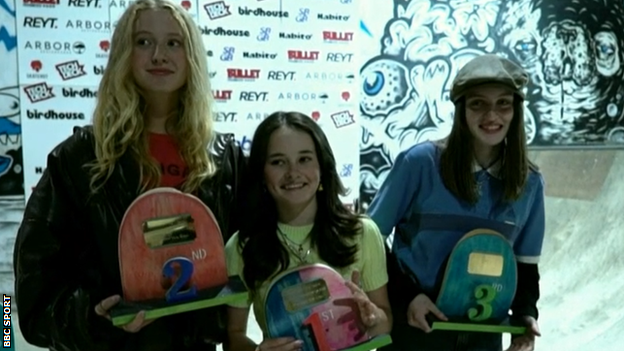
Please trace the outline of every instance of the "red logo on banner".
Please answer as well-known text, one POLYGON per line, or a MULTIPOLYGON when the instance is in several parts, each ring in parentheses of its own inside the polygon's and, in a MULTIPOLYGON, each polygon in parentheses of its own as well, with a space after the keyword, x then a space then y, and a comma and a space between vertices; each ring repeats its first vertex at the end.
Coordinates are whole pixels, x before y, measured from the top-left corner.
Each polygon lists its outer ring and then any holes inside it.
POLYGON ((318 60, 319 56, 319 51, 310 51, 292 50, 288 50, 287 52, 289 61, 290 60, 312 61, 318 60))
POLYGON ((108 40, 101 40, 99 44, 100 49, 105 52, 108 52, 110 48, 110 41, 108 40))
POLYGON ((60 0, 24 0, 23 3, 25 5, 56 5, 60 4, 60 0))
POLYGON ((227 77, 230 79, 250 79, 254 80, 259 78, 260 73, 260 69, 242 69, 228 68, 227 71, 227 77))
POLYGON ((42 66, 42 62, 38 60, 33 60, 30 65, 33 70, 37 72, 39 72, 41 70, 42 66))
POLYGON ((350 97, 350 93, 347 91, 346 91, 341 94, 341 95, 343 99, 343 100, 348 101, 350 97))
POLYGON ((185 9, 188 10, 191 8, 191 1, 185 0, 183 1, 182 1, 180 5, 185 9))
POLYGON ((323 39, 327 41, 338 41, 343 42, 352 41, 354 33, 352 32, 343 32, 327 31, 323 31, 323 39))
POLYGON ((318 121, 320 118, 320 113, 317 111, 315 111, 311 113, 311 117, 316 121, 318 121))
POLYGON ((231 100, 232 90, 214 90, 213 93, 215 100, 222 100, 220 101, 226 100, 231 100))

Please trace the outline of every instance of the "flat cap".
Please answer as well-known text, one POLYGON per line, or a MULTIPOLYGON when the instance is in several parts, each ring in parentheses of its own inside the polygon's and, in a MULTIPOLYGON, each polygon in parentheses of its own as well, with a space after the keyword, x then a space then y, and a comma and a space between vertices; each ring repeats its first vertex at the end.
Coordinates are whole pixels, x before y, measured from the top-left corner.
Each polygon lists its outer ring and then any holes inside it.
POLYGON ((523 89, 529 81, 528 73, 521 67, 515 63, 507 59, 494 54, 485 54, 471 60, 462 67, 454 79, 450 96, 451 101, 455 102, 465 94, 467 90, 478 85, 493 83, 499 83, 508 87, 524 99, 523 89))

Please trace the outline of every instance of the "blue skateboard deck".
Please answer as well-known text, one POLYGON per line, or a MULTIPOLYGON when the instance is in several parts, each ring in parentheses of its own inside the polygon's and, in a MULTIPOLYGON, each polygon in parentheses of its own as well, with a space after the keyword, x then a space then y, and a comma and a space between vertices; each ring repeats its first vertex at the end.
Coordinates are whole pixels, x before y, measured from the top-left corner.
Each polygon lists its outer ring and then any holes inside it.
POLYGON ((359 321, 359 312, 355 303, 352 298, 352 294, 341 275, 330 267, 320 264, 312 264, 291 269, 281 273, 272 282, 267 291, 265 306, 266 323, 268 336, 272 338, 291 336, 303 341, 302 351, 366 351, 375 349, 391 343, 390 335, 386 335, 370 338, 359 321))
POLYGON ((498 232, 487 229, 477 229, 467 233, 456 245, 449 258, 436 306, 449 318, 449 322, 435 321, 432 325, 432 329, 521 334, 525 332, 525 327, 510 325, 509 312, 516 292, 517 278, 517 265, 514 252, 508 240, 498 232))

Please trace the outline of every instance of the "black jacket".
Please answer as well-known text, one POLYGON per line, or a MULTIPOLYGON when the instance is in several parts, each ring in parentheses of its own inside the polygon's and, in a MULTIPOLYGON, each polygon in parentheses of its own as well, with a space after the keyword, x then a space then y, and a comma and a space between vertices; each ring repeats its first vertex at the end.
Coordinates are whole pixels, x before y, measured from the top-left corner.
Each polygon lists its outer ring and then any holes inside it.
MULTIPOLYGON (((94 313, 94 306, 106 297, 122 293, 118 256, 118 232, 121 220, 127 208, 138 195, 139 168, 129 155, 123 155, 111 178, 97 195, 89 195, 89 172, 83 166, 95 159, 92 127, 75 127, 73 135, 57 146, 48 156, 47 167, 27 203, 22 224, 17 235, 14 252, 15 294, 21 332, 28 343, 55 351, 142 350, 189 350, 210 349, 206 342, 218 343, 223 341, 225 330, 225 306, 217 307, 160 318, 137 333, 128 333, 94 313)), ((240 188, 246 161, 232 134, 219 134, 211 149, 219 165, 219 170, 215 176, 203 183, 197 196, 212 209, 223 233, 225 243, 238 228, 238 202, 242 192, 240 188)))

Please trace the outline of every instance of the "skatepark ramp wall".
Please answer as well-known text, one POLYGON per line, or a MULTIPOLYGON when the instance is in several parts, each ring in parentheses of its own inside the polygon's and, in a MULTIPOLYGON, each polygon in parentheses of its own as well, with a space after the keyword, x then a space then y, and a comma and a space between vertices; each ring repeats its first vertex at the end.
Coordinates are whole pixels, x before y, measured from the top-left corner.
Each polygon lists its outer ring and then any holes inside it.
POLYGON ((556 151, 534 151, 530 153, 531 158, 540 168, 546 180, 546 235, 541 262, 541 298, 538 304, 540 311, 539 321, 542 337, 537 340, 536 351, 560 350, 571 351, 621 351, 624 341, 624 151, 608 150, 556 151))

